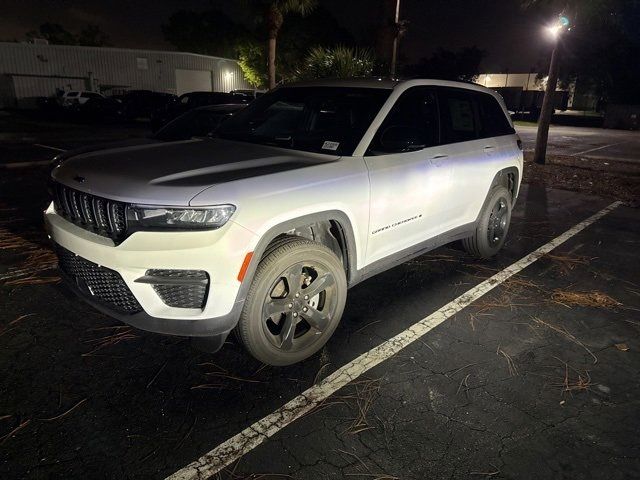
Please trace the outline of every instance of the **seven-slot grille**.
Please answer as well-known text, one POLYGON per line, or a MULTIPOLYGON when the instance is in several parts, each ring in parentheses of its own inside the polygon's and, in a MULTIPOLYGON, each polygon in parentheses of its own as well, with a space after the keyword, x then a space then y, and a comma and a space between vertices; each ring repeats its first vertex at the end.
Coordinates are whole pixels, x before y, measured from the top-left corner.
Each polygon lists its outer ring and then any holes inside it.
POLYGON ((83 293, 90 296, 99 302, 117 311, 131 314, 141 312, 142 308, 122 278, 117 272, 89 261, 59 246, 55 246, 59 262, 59 267, 78 287, 83 293))
POLYGON ((57 213, 83 228, 103 236, 109 237, 116 241, 121 240, 126 232, 126 216, 124 203, 106 199, 72 189, 59 183, 53 183, 53 192, 54 206, 57 213))

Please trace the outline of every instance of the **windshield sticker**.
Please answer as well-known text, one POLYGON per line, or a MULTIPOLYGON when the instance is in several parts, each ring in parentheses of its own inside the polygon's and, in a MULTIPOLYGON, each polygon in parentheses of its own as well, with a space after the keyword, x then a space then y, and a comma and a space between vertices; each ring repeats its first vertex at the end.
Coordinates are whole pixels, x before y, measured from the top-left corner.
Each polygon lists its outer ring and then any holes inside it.
POLYGON ((325 141, 322 146, 322 149, 326 150, 330 150, 335 151, 337 150, 340 144, 339 142, 329 141, 325 141))

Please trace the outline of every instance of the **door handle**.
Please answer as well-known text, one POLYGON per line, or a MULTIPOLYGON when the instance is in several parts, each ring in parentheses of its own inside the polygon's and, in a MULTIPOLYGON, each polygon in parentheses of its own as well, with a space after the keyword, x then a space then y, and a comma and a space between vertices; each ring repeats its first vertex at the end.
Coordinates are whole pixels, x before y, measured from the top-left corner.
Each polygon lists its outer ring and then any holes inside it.
POLYGON ((433 156, 431 160, 432 163, 436 166, 441 166, 442 164, 441 160, 443 160, 447 158, 449 156, 445 154, 438 154, 434 156, 433 156))
POLYGON ((494 153, 495 147, 491 145, 486 145, 488 146, 485 146, 483 150, 484 150, 485 154, 490 155, 493 151, 494 153))

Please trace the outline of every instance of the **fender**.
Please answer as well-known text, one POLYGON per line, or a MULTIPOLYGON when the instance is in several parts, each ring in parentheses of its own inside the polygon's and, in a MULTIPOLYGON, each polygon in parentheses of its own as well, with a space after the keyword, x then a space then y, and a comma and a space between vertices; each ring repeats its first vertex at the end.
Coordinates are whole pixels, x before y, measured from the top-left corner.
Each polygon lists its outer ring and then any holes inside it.
POLYGON ((278 236, 299 227, 320 221, 327 221, 331 220, 336 222, 340 225, 346 249, 346 270, 348 285, 351 286, 352 282, 357 276, 357 256, 358 254, 352 224, 349 218, 344 212, 337 210, 330 210, 310 214, 288 220, 272 227, 261 237, 254 249, 252 257, 241 285, 236 300, 236 304, 240 302, 244 303, 246 297, 259 263, 269 244, 278 236))

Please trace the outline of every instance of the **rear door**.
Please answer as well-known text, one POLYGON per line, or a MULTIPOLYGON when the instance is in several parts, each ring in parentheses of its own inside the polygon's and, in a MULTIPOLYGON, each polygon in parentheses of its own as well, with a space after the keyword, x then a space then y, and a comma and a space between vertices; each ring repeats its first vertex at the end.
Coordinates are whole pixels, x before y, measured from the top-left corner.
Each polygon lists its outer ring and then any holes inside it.
POLYGON ((480 97, 487 94, 467 89, 446 87, 438 89, 438 94, 442 132, 442 143, 447 155, 440 159, 433 159, 436 167, 446 169, 452 180, 452 187, 448 204, 447 218, 443 220, 446 232, 474 221, 487 193, 486 179, 492 170, 498 146, 494 138, 484 133, 480 97))

